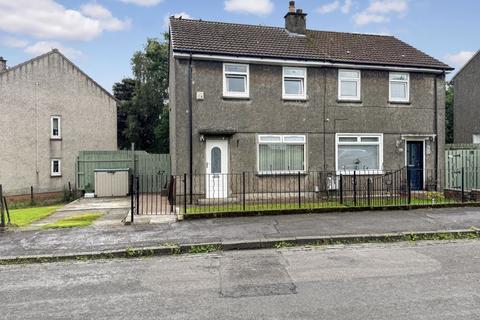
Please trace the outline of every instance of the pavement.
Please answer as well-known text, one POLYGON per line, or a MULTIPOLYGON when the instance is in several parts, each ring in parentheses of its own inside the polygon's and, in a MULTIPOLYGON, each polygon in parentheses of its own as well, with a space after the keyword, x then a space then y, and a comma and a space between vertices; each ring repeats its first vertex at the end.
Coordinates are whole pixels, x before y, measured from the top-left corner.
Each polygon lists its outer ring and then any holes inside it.
MULTIPOLYGON (((403 232, 433 232, 449 230, 472 230, 472 227, 480 227, 480 208, 443 208, 441 209, 423 209, 403 211, 375 211, 269 216, 226 218, 196 220, 158 224, 134 225, 126 226, 119 224, 104 225, 98 224, 88 228, 57 229, 51 230, 16 230, 0 233, 0 260, 10 259, 18 257, 47 256, 59 257, 70 255, 95 254, 135 248, 149 248, 176 245, 204 244, 209 243, 227 245, 235 244, 261 248, 263 242, 270 242, 271 247, 277 241, 286 241, 298 239, 314 239, 324 237, 350 237, 357 238, 368 237, 373 234, 382 235, 403 232)), ((126 213, 125 209, 116 208, 118 216, 126 213)))
POLYGON ((0 283, 1 319, 47 320, 62 319, 258 319, 300 319, 371 320, 388 319, 395 320, 412 319, 433 320, 480 319, 480 240, 458 240, 453 242, 407 242, 391 244, 370 244, 308 248, 293 248, 277 250, 232 251, 207 254, 131 259, 96 260, 83 262, 75 261, 55 263, 0 266, 0 283))

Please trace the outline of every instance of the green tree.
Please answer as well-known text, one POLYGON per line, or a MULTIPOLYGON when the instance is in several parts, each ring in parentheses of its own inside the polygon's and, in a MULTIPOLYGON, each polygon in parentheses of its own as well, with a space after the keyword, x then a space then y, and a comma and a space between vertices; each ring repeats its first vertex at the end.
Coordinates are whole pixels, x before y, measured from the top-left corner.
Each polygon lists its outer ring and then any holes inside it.
POLYGON ((168 107, 167 103, 168 99, 168 34, 164 34, 164 40, 148 39, 142 51, 135 52, 131 60, 133 79, 125 79, 114 85, 115 96, 122 102, 119 108, 119 144, 121 148, 129 148, 130 144, 134 143, 137 150, 159 153, 169 153, 168 107))
POLYGON ((448 145, 448 143, 453 143, 454 139, 454 132, 453 125, 454 121, 453 114, 454 94, 454 90, 453 86, 449 84, 446 89, 446 99, 445 122, 445 141, 448 145))

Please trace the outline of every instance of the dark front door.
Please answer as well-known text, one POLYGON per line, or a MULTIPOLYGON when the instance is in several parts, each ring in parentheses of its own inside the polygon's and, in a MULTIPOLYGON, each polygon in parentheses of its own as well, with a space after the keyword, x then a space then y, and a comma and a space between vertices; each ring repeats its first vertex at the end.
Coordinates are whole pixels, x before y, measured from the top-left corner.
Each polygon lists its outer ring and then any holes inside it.
POLYGON ((423 179, 424 175, 423 170, 424 163, 423 162, 423 141, 407 141, 407 167, 408 173, 410 177, 410 186, 411 190, 422 190, 424 183, 423 179))

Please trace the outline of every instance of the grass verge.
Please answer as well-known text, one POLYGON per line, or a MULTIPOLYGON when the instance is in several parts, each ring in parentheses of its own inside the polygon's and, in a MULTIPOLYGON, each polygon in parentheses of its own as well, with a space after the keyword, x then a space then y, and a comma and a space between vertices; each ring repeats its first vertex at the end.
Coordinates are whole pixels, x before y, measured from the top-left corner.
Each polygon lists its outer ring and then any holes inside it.
POLYGON ((30 208, 16 209, 10 210, 11 225, 17 227, 23 227, 50 215, 62 206, 47 206, 45 207, 36 207, 30 208))
POLYGON ((43 226, 43 229, 53 229, 64 228, 85 227, 90 226, 97 219, 103 214, 100 213, 86 213, 78 215, 62 219, 50 224, 43 226))

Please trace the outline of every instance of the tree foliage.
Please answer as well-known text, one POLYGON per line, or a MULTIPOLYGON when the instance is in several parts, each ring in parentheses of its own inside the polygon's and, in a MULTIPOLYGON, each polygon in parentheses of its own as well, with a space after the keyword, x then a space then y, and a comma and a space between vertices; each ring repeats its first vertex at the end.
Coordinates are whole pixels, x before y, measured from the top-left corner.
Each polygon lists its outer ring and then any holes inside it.
POLYGON ((453 124, 454 120, 453 115, 454 90, 454 89, 452 85, 447 85, 446 92, 446 100, 445 121, 445 141, 448 145, 448 143, 453 143, 454 139, 454 131, 453 124))
POLYGON ((165 34, 163 42, 156 39, 148 39, 142 51, 135 52, 131 60, 133 79, 127 78, 114 85, 113 89, 115 97, 121 101, 118 113, 118 127, 119 147, 126 150, 134 142, 136 150, 143 150, 154 153, 169 153, 168 104, 168 34, 165 34))

